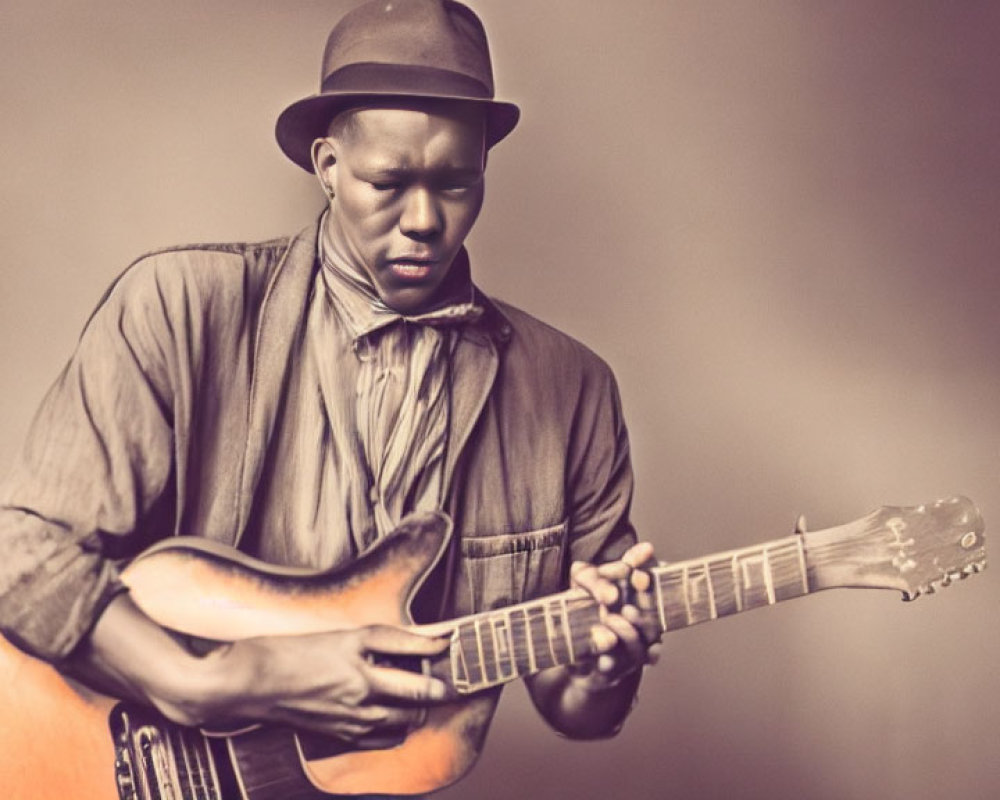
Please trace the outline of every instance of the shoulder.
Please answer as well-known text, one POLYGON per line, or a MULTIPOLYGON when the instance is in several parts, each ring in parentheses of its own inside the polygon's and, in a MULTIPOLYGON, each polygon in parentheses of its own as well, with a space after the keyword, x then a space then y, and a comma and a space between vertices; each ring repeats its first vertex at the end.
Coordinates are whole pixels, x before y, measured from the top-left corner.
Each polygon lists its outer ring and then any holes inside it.
POLYGON ((580 379, 589 380, 615 381, 608 363, 585 344, 525 311, 501 300, 490 298, 492 302, 509 325, 510 330, 507 349, 510 358, 527 361, 539 369, 548 371, 565 379, 567 373, 578 375, 580 379))
POLYGON ((176 292, 186 293, 195 290, 211 291, 266 283, 269 277, 281 263, 296 237, 284 237, 255 243, 224 243, 185 245, 151 251, 137 258, 122 272, 109 289, 108 295, 117 292, 131 293, 154 287, 169 293, 176 292))
POLYGON ((261 241, 199 244, 170 247, 149 252, 134 260, 109 286, 95 309, 94 315, 116 308, 124 313, 146 313, 162 311, 168 314, 207 310, 214 306, 241 306, 248 310, 258 308, 275 276, 282 271, 287 261, 296 260, 295 269, 311 269, 315 251, 315 225, 294 235, 261 241))

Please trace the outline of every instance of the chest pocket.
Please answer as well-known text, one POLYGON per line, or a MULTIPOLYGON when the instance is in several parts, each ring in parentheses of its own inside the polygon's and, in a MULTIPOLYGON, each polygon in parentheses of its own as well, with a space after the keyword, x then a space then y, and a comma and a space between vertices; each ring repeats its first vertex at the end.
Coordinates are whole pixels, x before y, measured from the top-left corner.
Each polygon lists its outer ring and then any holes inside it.
POLYGON ((557 525, 529 532, 464 538, 461 542, 462 563, 468 596, 468 612, 481 612, 518 603, 558 591, 561 587, 568 524, 564 521, 557 525))

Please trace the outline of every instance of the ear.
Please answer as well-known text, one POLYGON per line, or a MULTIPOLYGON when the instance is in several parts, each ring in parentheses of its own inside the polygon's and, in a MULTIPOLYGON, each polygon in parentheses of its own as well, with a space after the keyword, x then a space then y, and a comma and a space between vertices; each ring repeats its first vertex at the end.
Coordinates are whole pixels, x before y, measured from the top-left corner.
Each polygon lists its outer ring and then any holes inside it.
POLYGON ((311 149, 311 154, 314 171, 325 194, 332 199, 336 179, 337 157, 333 142, 328 137, 314 140, 311 149))

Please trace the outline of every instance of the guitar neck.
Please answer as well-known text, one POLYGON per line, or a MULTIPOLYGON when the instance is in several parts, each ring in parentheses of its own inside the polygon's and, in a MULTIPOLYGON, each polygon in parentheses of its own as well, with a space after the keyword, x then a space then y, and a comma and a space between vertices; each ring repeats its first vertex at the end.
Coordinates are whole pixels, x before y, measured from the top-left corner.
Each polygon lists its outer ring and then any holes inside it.
MULTIPOLYGON (((908 600, 984 569, 986 562, 983 519, 971 500, 958 496, 915 507, 884 506, 856 521, 825 530, 796 534, 759 545, 652 568, 657 608, 647 612, 663 633, 828 588, 841 587, 896 589, 908 600)), ((456 621, 450 653, 452 681, 459 692, 476 692, 549 667, 571 664, 591 654, 590 629, 599 619, 599 607, 579 589, 456 621)))
MULTIPOLYGON (((569 591, 533 601, 457 620, 451 650, 452 681, 460 693, 473 693, 553 666, 568 665, 591 655, 590 628, 599 621, 599 606, 581 591, 569 591)), ((718 553, 701 559, 652 567, 656 607, 647 613, 655 615, 660 631, 667 632, 810 593, 810 582, 803 536, 795 535, 761 545, 718 553)))

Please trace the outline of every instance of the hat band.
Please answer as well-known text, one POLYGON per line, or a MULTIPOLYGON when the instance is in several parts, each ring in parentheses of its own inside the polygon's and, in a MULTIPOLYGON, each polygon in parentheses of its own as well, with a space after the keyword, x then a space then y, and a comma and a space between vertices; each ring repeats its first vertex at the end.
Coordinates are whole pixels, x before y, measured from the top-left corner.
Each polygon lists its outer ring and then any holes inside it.
POLYGON ((324 77, 321 86, 321 93, 387 94, 492 99, 493 91, 479 81, 466 75, 448 70, 426 66, 369 62, 347 64, 324 77))

